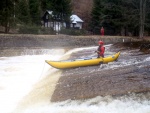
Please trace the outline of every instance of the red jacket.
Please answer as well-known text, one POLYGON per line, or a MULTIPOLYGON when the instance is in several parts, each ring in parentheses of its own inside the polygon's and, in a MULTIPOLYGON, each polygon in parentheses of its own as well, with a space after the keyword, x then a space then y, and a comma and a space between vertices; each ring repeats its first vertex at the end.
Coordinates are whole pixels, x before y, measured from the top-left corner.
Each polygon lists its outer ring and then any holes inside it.
POLYGON ((102 45, 101 44, 98 48, 99 55, 102 57, 104 57, 105 47, 102 45))

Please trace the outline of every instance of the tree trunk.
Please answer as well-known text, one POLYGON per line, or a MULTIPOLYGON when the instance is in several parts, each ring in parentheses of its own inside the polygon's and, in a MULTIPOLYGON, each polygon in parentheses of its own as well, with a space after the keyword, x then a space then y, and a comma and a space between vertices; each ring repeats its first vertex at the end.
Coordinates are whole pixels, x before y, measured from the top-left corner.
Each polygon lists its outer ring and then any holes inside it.
POLYGON ((139 37, 142 38, 143 37, 142 28, 142 0, 140 0, 140 28, 139 37))
POLYGON ((144 0, 143 7, 143 28, 142 26, 143 30, 143 36, 144 38, 144 34, 145 22, 146 10, 146 1, 148 0, 144 0))
POLYGON ((145 13, 146 9, 146 0, 140 0, 140 26, 139 37, 142 38, 144 37, 144 27, 145 19, 145 15, 146 11, 145 13))
POLYGON ((9 23, 9 19, 8 12, 6 12, 5 19, 5 26, 4 24, 5 28, 5 33, 8 33, 9 31, 9 26, 10 28, 9 23))
POLYGON ((9 28, 8 23, 6 23, 5 28, 5 33, 8 33, 9 32, 9 28))

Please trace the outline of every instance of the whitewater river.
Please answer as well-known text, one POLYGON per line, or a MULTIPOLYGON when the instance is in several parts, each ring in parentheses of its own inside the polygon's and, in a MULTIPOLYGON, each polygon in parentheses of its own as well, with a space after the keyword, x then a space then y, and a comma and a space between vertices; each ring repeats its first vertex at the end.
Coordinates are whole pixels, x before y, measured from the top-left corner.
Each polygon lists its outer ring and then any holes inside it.
MULTIPOLYGON (((61 70, 55 69, 44 62, 48 59, 51 60, 66 59, 69 55, 73 53, 78 52, 82 53, 80 57, 86 57, 84 56, 95 57, 95 53, 91 53, 88 51, 93 51, 98 47, 85 47, 83 48, 77 48, 67 51, 63 49, 8 49, 1 51, 0 64, 0 113, 150 113, 150 99, 149 101, 150 94, 138 94, 140 95, 133 94, 129 96, 123 96, 116 98, 109 96, 103 97, 99 96, 91 99, 81 100, 68 100, 61 102, 50 102, 51 97, 54 91, 58 81, 61 75, 61 70), (7 52, 12 53, 8 55, 7 52)), ((137 64, 143 62, 150 63, 150 55, 143 55, 144 60, 142 59, 136 59, 136 57, 130 59, 128 58, 125 60, 118 60, 118 62, 111 63, 107 65, 100 66, 96 69, 106 70, 104 69, 112 68, 110 69, 122 67, 129 65, 137 64), (128 59, 128 62, 126 61, 128 59)), ((110 49, 111 45, 106 45, 106 56, 116 53, 110 49)), ((128 53, 123 51, 121 58, 126 55, 127 56, 133 52, 131 51, 128 53)), ((73 71, 69 71, 68 74, 72 72, 73 71)))

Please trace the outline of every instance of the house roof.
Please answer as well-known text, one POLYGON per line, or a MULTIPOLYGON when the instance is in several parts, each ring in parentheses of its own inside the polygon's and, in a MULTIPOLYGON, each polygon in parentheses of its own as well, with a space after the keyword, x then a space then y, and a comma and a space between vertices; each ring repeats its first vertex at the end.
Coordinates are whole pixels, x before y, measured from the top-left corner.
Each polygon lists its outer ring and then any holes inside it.
POLYGON ((53 12, 53 11, 47 10, 47 11, 51 16, 53 12))
POLYGON ((72 23, 83 22, 84 22, 84 21, 80 19, 77 15, 73 14, 75 15, 71 15, 70 20, 71 18, 72 23))

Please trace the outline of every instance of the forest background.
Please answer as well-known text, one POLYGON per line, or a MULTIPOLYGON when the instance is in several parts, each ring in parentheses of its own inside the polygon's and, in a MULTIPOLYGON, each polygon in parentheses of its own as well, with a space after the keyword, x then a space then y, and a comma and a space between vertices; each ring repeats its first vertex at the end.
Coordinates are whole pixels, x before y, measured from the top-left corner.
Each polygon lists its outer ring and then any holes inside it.
POLYGON ((140 36, 138 37, 142 38, 145 36, 149 36, 150 34, 150 0, 1 0, 0 3, 0 31, 3 33, 22 33, 45 34, 55 34, 56 32, 49 28, 43 28, 41 24, 42 17, 45 11, 49 10, 53 11, 53 15, 55 15, 54 21, 59 21, 57 20, 64 22, 70 22, 70 18, 69 20, 71 14, 75 14, 79 16, 84 22, 84 25, 82 30, 77 30, 69 28, 61 31, 59 32, 62 33, 74 35, 83 35, 96 34, 100 34, 100 28, 103 26, 105 29, 105 34, 108 35, 134 36, 140 36))

